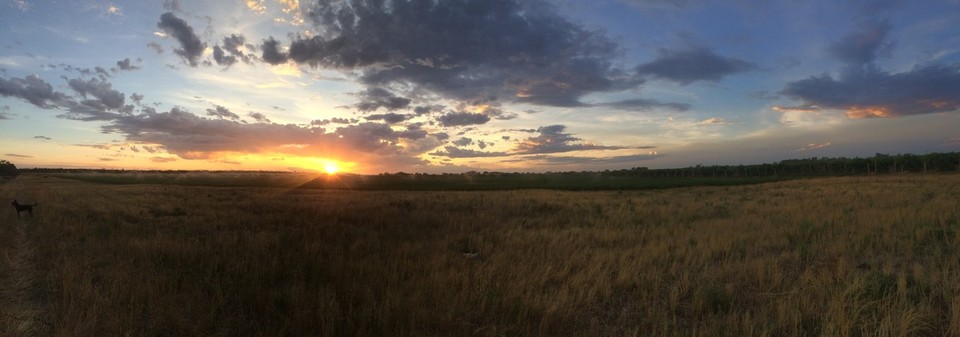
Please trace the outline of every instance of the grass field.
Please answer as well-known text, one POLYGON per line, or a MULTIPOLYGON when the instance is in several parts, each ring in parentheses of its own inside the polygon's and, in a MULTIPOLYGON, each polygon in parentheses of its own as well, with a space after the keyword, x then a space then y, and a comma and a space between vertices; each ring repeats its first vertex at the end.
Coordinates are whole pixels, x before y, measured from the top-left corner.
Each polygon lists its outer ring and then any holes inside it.
POLYGON ((0 196, 40 203, 33 217, 18 218, 11 207, 0 213, 0 285, 0 334, 8 336, 39 335, 74 336, 797 336, 960 336, 960 175, 899 175, 795 180, 765 184, 622 191, 358 191, 261 187, 206 187, 169 184, 104 184, 36 175, 23 175, 0 186, 0 196))

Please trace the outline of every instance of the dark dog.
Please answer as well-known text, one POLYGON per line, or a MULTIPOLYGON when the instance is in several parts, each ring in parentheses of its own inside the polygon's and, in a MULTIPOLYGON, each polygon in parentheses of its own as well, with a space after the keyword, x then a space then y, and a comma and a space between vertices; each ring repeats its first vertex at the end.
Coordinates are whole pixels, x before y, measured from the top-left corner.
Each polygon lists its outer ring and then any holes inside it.
POLYGON ((14 199, 11 203, 15 208, 19 217, 21 212, 26 211, 32 216, 32 211, 33 207, 37 206, 39 204, 37 203, 31 205, 27 205, 18 203, 18 201, 14 199))

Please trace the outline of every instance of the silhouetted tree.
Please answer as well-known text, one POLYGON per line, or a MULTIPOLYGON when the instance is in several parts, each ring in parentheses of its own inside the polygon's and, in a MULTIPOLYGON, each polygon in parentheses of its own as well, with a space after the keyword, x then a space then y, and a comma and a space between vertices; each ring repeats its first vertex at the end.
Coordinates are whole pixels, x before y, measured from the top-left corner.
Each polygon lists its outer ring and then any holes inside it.
POLYGON ((0 160, 0 177, 15 177, 18 173, 16 166, 12 163, 6 160, 0 160))

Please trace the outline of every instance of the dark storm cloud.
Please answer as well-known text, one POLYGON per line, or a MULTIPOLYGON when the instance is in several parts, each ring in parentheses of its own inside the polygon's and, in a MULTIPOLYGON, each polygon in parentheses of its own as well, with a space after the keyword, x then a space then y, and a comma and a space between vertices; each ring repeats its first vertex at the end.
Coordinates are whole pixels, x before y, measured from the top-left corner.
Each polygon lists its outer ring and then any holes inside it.
POLYGON ((520 154, 533 154, 556 153, 583 150, 606 150, 621 149, 624 147, 595 145, 597 144, 580 143, 581 139, 564 132, 566 127, 563 125, 551 125, 538 128, 537 131, 539 135, 527 138, 516 145, 515 153, 520 154))
POLYGON ((403 114, 391 113, 386 113, 384 114, 376 114, 370 115, 365 117, 366 120, 382 120, 389 124, 394 124, 402 122, 413 117, 413 116, 403 114))
POLYGON ((878 57, 890 52, 894 44, 886 39, 886 38, 892 27, 889 22, 883 21, 878 22, 868 21, 858 25, 857 29, 834 43, 828 49, 833 56, 846 63, 852 65, 859 65, 868 64, 872 62, 878 57))
POLYGON ((382 88, 376 87, 366 89, 364 92, 359 93, 360 102, 355 105, 356 109, 362 112, 371 112, 381 108, 391 111, 400 109, 404 109, 408 107, 411 101, 410 99, 397 96, 390 92, 382 88))
POLYGON ((684 50, 660 49, 658 58, 652 62, 636 66, 637 73, 643 76, 650 76, 673 81, 685 85, 701 80, 708 81, 717 81, 728 75, 751 70, 755 68, 754 64, 739 59, 720 56, 705 48, 695 48, 684 50))
POLYGON ((55 92, 50 84, 34 74, 23 78, 0 78, 0 96, 17 98, 22 99, 38 107, 47 109, 54 108, 57 104, 67 100, 67 96, 59 92, 55 92))
POLYGON ((125 58, 124 60, 117 61, 116 63, 119 70, 135 70, 140 69, 140 67, 132 64, 131 60, 129 58, 125 58))
POLYGON ((906 72, 890 73, 882 70, 873 62, 892 45, 884 40, 891 29, 889 22, 868 22, 862 24, 853 32, 846 35, 830 46, 831 53, 846 64, 835 78, 829 74, 825 74, 787 83, 780 94, 801 101, 800 106, 845 110, 848 117, 854 118, 873 117, 892 117, 921 114, 957 111, 960 107, 960 64, 945 65, 941 64, 918 65, 906 72))
POLYGON ((241 118, 235 113, 234 113, 225 107, 217 105, 216 104, 214 109, 206 109, 207 113, 206 116, 213 116, 219 119, 223 119, 238 120, 241 118))
POLYGON ((199 59, 207 45, 202 42, 194 32, 193 28, 187 24, 188 23, 171 12, 167 12, 160 16, 160 22, 156 25, 169 35, 175 38, 180 44, 180 48, 174 50, 175 53, 179 55, 191 66, 196 67, 199 59))
POLYGON ((452 112, 436 118, 441 125, 446 127, 455 126, 477 125, 489 122, 491 118, 487 115, 482 113, 460 112, 452 112))
POLYGON ((596 106, 608 107, 620 110, 647 111, 660 108, 677 111, 686 111, 690 109, 690 105, 685 103, 665 103, 650 99, 641 99, 632 99, 614 102, 594 104, 596 106))
POLYGON ((542 1, 477 0, 429 1, 388 0, 384 1, 320 1, 305 9, 319 34, 311 37, 296 36, 290 44, 289 53, 283 53, 274 38, 267 39, 262 46, 264 61, 273 64, 285 63, 288 58, 300 64, 345 70, 359 70, 361 82, 373 87, 406 83, 450 99, 466 100, 487 96, 542 105, 563 106, 581 106, 579 98, 589 93, 621 90, 636 86, 640 81, 634 76, 617 69, 611 63, 619 47, 601 33, 587 30, 559 16, 542 1))

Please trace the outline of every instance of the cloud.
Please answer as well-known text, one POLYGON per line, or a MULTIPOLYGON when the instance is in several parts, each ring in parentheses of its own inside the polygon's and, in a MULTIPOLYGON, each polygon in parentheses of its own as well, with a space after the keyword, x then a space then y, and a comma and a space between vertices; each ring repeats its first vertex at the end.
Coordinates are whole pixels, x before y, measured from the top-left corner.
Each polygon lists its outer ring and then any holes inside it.
POLYGON ((160 45, 154 42, 151 42, 146 45, 153 50, 158 54, 162 54, 164 51, 163 47, 160 45))
POLYGON ((131 70, 129 71, 140 69, 140 67, 132 64, 131 60, 129 58, 125 58, 124 60, 117 61, 116 63, 119 70, 131 70))
POLYGON ((819 107, 811 105, 799 105, 797 106, 774 106, 771 108, 775 111, 784 113, 793 112, 797 112, 814 113, 822 111, 819 107))
POLYGON ((66 95, 62 93, 54 91, 52 86, 35 74, 31 74, 24 78, 0 78, 0 96, 19 98, 24 100, 38 107, 48 109, 52 108, 67 99, 66 95))
POLYGON ((407 98, 399 97, 388 91, 382 88, 376 87, 372 87, 358 94, 361 101, 354 106, 361 112, 370 112, 382 108, 391 111, 407 108, 412 100, 407 98))
POLYGON ((276 65, 286 63, 288 59, 287 55, 280 51, 279 46, 279 42, 271 37, 266 40, 264 40, 261 46, 262 55, 261 57, 263 61, 269 64, 276 65))
POLYGON ((165 163, 170 162, 177 161, 177 159, 173 157, 162 157, 154 156, 156 157, 152 157, 149 159, 153 162, 161 163, 165 163))
POLYGON ((858 25, 857 29, 830 45, 828 49, 831 54, 839 60, 851 65, 862 65, 871 63, 879 56, 889 53, 893 46, 892 42, 885 40, 892 27, 889 22, 883 21, 867 21, 858 25))
POLYGON ((464 146, 471 145, 473 142, 472 138, 462 137, 460 139, 450 142, 453 144, 459 146, 464 146))
POLYGON ((445 146, 443 151, 439 150, 428 154, 430 155, 446 157, 451 158, 469 158, 492 157, 507 156, 511 154, 504 152, 487 152, 479 151, 468 149, 464 149, 458 148, 454 146, 445 146))
POLYGON ((232 119, 205 119, 176 107, 167 112, 157 112, 149 111, 140 115, 122 116, 103 127, 104 131, 124 134, 128 141, 151 144, 160 144, 170 153, 186 159, 198 159, 209 158, 214 152, 235 152, 252 153, 281 150, 283 145, 292 144, 306 144, 317 143, 319 139, 332 140, 332 136, 292 125, 264 124, 245 124, 232 119))
POLYGON ((160 16, 160 21, 156 26, 161 29, 167 34, 175 38, 180 44, 180 48, 174 50, 174 53, 181 56, 188 65, 196 67, 199 59, 202 55, 207 45, 202 42, 194 32, 193 28, 187 24, 188 23, 171 12, 167 12, 160 16))
POLYGON ((25 12, 29 10, 31 6, 29 2, 25 0, 12 0, 10 4, 15 7, 21 11, 25 12))
POLYGON ((258 123, 249 124, 231 119, 208 119, 174 107, 169 112, 158 112, 150 110, 140 114, 118 116, 102 128, 104 132, 122 134, 128 142, 143 144, 156 144, 163 147, 166 152, 185 159, 223 159, 222 154, 237 153, 271 153, 304 156, 323 156, 353 160, 370 165, 370 169, 379 168, 388 168, 392 165, 420 165, 426 162, 416 157, 433 148, 429 145, 437 141, 424 130, 415 128, 396 131, 386 124, 369 122, 340 127, 331 133, 315 126, 300 126, 292 124, 258 123))
POLYGON ((728 75, 748 71, 755 68, 754 64, 739 59, 720 56, 703 47, 683 50, 660 49, 658 58, 652 62, 636 66, 637 74, 673 81, 685 85, 698 81, 718 81, 728 75))
POLYGON ((414 113, 419 116, 421 115, 425 115, 430 114, 434 112, 442 112, 445 107, 441 105, 429 105, 425 106, 418 106, 414 108, 414 113))
POLYGON ((125 95, 116 90, 112 89, 111 83, 96 79, 85 80, 80 78, 75 78, 68 81, 69 87, 85 98, 92 95, 98 102, 88 101, 84 102, 89 105, 99 102, 107 109, 118 110, 124 108, 125 99, 125 95))
POLYGON ((183 12, 179 0, 164 0, 163 4, 163 8, 166 10, 173 12, 183 12))
POLYGON ((455 126, 460 126, 484 124, 490 121, 491 118, 487 115, 482 113, 460 112, 452 112, 438 117, 437 119, 441 125, 446 127, 455 126))
POLYGON ((207 109, 207 116, 213 116, 219 119, 223 119, 238 120, 240 119, 239 115, 222 106, 216 105, 214 109, 207 109))
POLYGON ((245 40, 244 36, 236 34, 232 34, 223 38, 223 48, 219 45, 214 46, 213 51, 213 56, 215 61, 218 65, 222 65, 228 67, 241 60, 246 63, 251 63, 252 59, 251 55, 245 54, 240 48, 244 46, 245 40))
POLYGON ((526 139, 517 144, 514 152, 518 154, 534 154, 555 153, 584 150, 604 150, 623 149, 623 147, 611 146, 607 146, 585 143, 578 143, 581 139, 564 132, 566 127, 563 125, 552 125, 540 127, 536 131, 540 134, 526 139))
POLYGON ((268 118, 263 114, 258 112, 250 112, 249 111, 248 116, 252 118, 258 123, 271 123, 271 120, 268 118))
POLYGON ((886 21, 868 21, 861 24, 852 32, 830 45, 829 49, 833 56, 845 63, 837 78, 826 74, 786 83, 780 94, 801 101, 801 106, 814 107, 820 109, 844 109, 848 118, 892 117, 933 113, 956 112, 960 107, 960 62, 949 65, 937 64, 921 64, 908 71, 897 73, 890 73, 882 70, 873 62, 892 47, 892 43, 886 41, 892 26, 886 21))
POLYGON ((831 146, 831 142, 827 142, 823 143, 811 143, 804 146, 800 148, 796 149, 796 151, 803 151, 819 149, 831 146))
POLYGON ((119 16, 123 16, 123 11, 121 8, 114 5, 109 5, 104 8, 104 12, 107 14, 110 14, 119 16))
POLYGON ((590 157, 568 156, 557 156, 543 155, 527 156, 522 160, 531 161, 541 161, 547 165, 581 165, 592 164, 596 165, 607 164, 619 164, 649 160, 661 157, 655 151, 644 154, 640 154, 605 157, 590 157))
POLYGON ((394 124, 402 122, 412 118, 412 116, 403 114, 391 113, 386 113, 384 114, 376 114, 370 115, 365 117, 366 120, 382 120, 389 124, 394 124))
POLYGON ((8 153, 4 156, 23 158, 34 158, 34 156, 24 155, 18 154, 8 153))
POLYGON ((609 107, 620 110, 645 111, 660 108, 677 111, 686 111, 690 109, 690 105, 685 103, 665 103, 650 99, 639 99, 631 99, 614 102, 593 104, 593 106, 609 107))
POLYGON ((621 0, 622 2, 639 6, 646 8, 654 8, 677 9, 684 9, 690 6, 702 4, 703 0, 621 0))
POLYGON ((713 118, 708 118, 704 120, 697 123, 695 124, 700 126, 709 125, 718 125, 729 124, 727 121, 722 118, 718 117, 711 117, 713 118))
POLYGON ((849 67, 836 79, 826 74, 788 83, 781 92, 785 96, 802 101, 804 106, 816 106, 821 108, 846 110, 848 117, 854 118, 871 117, 890 117, 943 112, 952 112, 960 109, 960 65, 935 65, 918 66, 907 72, 890 74, 873 67, 858 68, 849 67))
POLYGON ((319 35, 293 37, 288 52, 282 51, 273 37, 263 42, 263 60, 271 65, 288 61, 317 67, 356 71, 363 83, 371 87, 405 84, 449 99, 468 100, 478 97, 497 97, 505 100, 555 106, 581 106, 579 98, 589 93, 615 91, 634 87, 641 82, 635 77, 612 66, 618 46, 599 32, 590 31, 565 19, 541 1, 486 0, 420 1, 387 0, 383 1, 320 1, 305 10, 319 35))
POLYGON ((226 55, 223 49, 218 45, 213 47, 213 55, 215 62, 219 65, 223 65, 228 67, 237 62, 237 57, 230 55, 226 55))
POLYGON ((48 140, 52 140, 52 138, 44 136, 35 136, 32 138, 37 139, 48 140))

